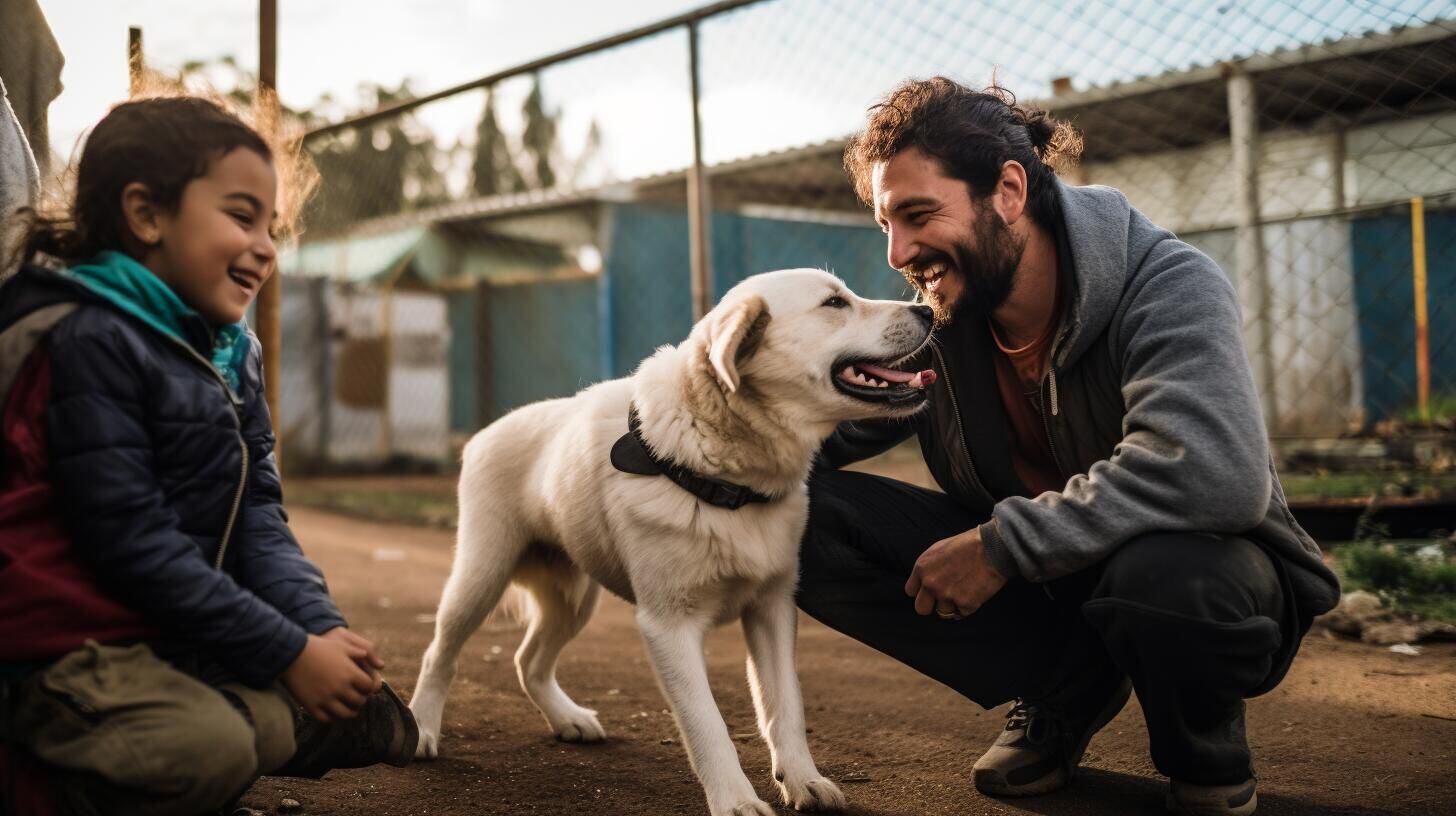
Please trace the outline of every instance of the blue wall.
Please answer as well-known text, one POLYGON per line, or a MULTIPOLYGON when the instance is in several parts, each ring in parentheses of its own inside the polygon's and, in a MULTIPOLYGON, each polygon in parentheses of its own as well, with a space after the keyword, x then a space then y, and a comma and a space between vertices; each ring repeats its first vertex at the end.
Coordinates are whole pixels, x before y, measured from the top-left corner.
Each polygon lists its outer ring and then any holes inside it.
POLYGON ((604 274, 610 277, 608 301, 603 310, 611 328, 611 371, 601 373, 609 378, 629 374, 638 363, 662 344, 677 343, 687 335, 692 325, 689 241, 685 209, 626 204, 611 206, 609 242, 605 248, 604 274))
POLYGON ((479 312, 478 287, 445 291, 447 311, 451 340, 448 351, 448 366, 450 373, 450 429, 456 432, 471 432, 481 427, 484 418, 481 413, 478 356, 479 344, 476 326, 479 312))
MULTIPOLYGON (((691 330, 690 269, 687 218, 682 208, 639 204, 610 204, 603 274, 595 278, 488 286, 479 290, 483 308, 473 292, 451 296, 452 428, 470 431, 518 406, 535 400, 568 395, 597 380, 626 375, 660 345, 680 342, 691 330), (486 338, 469 330, 481 313, 486 338), (490 378, 484 390, 469 387, 486 371, 490 378), (475 336, 475 346, 460 341, 475 336)), ((1361 347, 1364 407, 1369 421, 1402 415, 1416 403, 1414 320, 1409 216, 1404 214, 1352 220, 1351 255, 1361 347)), ((786 267, 827 267, 864 297, 904 300, 910 297, 909 287, 884 261, 884 238, 875 228, 786 221, 719 212, 713 215, 714 300, 750 274, 786 267)), ((1433 395, 1456 394, 1456 211, 1427 211, 1428 298, 1433 395)))
MULTIPOLYGON (((1369 422, 1404 414, 1417 404, 1412 238, 1409 214, 1354 219, 1351 237, 1356 303, 1363 360, 1364 406, 1369 422)), ((1427 298, 1432 396, 1456 393, 1456 211, 1426 211, 1427 298)))
MULTIPOLYGON (((682 208, 633 204, 614 205, 604 272, 611 278, 605 310, 611 330, 611 376, 624 376, 660 345, 680 342, 691 329, 690 263, 687 218, 682 208)), ((884 236, 875 228, 786 221, 718 212, 713 215, 710 231, 713 251, 713 296, 715 301, 737 282, 754 274, 782 268, 803 267, 826 268, 838 275, 860 296, 904 300, 910 293, 903 279, 886 265, 884 236)))
POLYGON ((808 267, 827 269, 841 278, 856 293, 866 298, 907 300, 911 291, 902 277, 886 265, 886 237, 877 228, 800 222, 750 217, 729 213, 718 213, 713 217, 712 230, 714 277, 714 300, 718 299, 736 283, 753 274, 783 268, 808 267))
MULTIPOLYGON (((449 294, 452 388, 451 423, 453 430, 470 432, 513 409, 537 400, 569 395, 598 380, 627 375, 659 346, 681 342, 692 328, 687 218, 682 208, 633 204, 612 205, 603 274, 599 277, 481 285, 474 289, 449 294)), ((884 237, 874 228, 791 222, 716 212, 712 226, 715 301, 733 285, 752 274, 786 267, 820 267, 834 271, 862 296, 905 300, 909 291, 901 278, 884 264, 884 237)))
POLYGON ((597 315, 597 281, 596 277, 489 286, 485 290, 490 331, 485 352, 490 359, 490 401, 484 421, 496 419, 515 408, 539 400, 570 395, 601 378, 597 346, 600 333, 597 315))

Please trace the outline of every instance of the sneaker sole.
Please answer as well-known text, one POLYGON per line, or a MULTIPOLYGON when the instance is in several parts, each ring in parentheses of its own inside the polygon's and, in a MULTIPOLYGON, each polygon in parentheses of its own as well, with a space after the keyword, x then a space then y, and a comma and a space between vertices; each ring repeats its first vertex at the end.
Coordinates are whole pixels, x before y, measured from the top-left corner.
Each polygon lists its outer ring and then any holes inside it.
POLYGON ((1236 807, 1230 807, 1226 805, 1210 804, 1204 805, 1183 802, 1176 799, 1171 791, 1166 794, 1165 801, 1165 809, 1170 812, 1182 816, 1250 816, 1255 813, 1258 803, 1257 790, 1253 793, 1247 802, 1236 807))
POLYGON ((382 683, 381 688, 387 695, 399 713, 405 728, 404 745, 400 753, 396 756, 386 759, 386 763, 395 767, 405 767, 413 760, 417 748, 419 736, 418 726, 412 712, 388 683, 382 683))
POLYGON ((979 792, 987 795, 1011 798, 1037 796, 1053 792, 1063 787, 1069 782, 1063 769, 1058 768, 1051 773, 1033 782, 1021 785, 1011 785, 1000 772, 992 769, 978 769, 973 771, 973 784, 979 792))
POLYGON ((1115 718, 1131 697, 1132 690, 1131 681, 1125 678, 1118 690, 1099 713, 1092 726, 1074 750, 1070 774, 1065 768, 1058 768, 1041 779, 1021 785, 1013 785, 1006 781, 1002 773, 994 769, 973 769, 973 783, 979 792, 989 795, 1007 797, 1021 797, 1042 795, 1060 789, 1069 783, 1093 736, 1115 718))

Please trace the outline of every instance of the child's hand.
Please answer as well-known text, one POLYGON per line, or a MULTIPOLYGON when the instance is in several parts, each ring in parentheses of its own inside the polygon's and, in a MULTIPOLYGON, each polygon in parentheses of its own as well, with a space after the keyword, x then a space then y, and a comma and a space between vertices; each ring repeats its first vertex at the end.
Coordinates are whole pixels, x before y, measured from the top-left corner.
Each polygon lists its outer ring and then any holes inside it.
POLYGON ((323 723, 352 718, 362 706, 366 698, 376 687, 377 680, 359 666, 358 661, 368 656, 368 650, 341 642, 337 637, 333 638, 309 635, 304 650, 283 673, 282 682, 295 699, 313 719, 323 723))
POLYGON ((350 649, 357 665, 372 677, 374 684, 371 691, 377 691, 383 683, 380 673, 385 664, 379 656, 372 642, 344 627, 340 626, 325 632, 322 637, 336 641, 350 649))

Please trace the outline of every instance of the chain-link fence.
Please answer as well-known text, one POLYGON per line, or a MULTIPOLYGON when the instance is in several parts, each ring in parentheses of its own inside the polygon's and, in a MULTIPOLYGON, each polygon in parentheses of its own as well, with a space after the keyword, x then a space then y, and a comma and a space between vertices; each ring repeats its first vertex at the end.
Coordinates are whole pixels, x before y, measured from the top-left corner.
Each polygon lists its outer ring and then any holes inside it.
POLYGON ((1243 302, 1249 350, 1272 437, 1284 445, 1372 432, 1419 434, 1456 418, 1456 4, 1408 0, 1339 3, 1304 0, 1064 0, 1042 3, 767 0, 725 3, 562 60, 547 59, 366 121, 314 130, 306 143, 324 176, 303 243, 286 259, 283 271, 329 279, 328 320, 292 307, 285 314, 285 356, 335 397, 332 419, 310 420, 317 452, 369 449, 372 462, 404 455, 397 412, 434 425, 438 441, 466 435, 516 406, 628 372, 657 346, 684 338, 693 321, 694 236, 689 207, 697 137, 702 164, 704 273, 713 299, 749 274, 781 267, 827 266, 863 295, 908 297, 902 278, 886 266, 884 237, 855 198, 840 163, 845 137, 861 126, 867 107, 906 77, 943 74, 975 86, 997 83, 1079 127, 1086 142, 1081 163, 1062 172, 1068 183, 1114 185, 1150 218, 1211 255, 1234 280, 1243 302), (431 306, 438 349, 401 352, 402 297, 431 306), (347 421, 338 396, 354 389, 378 406, 375 425, 347 421), (366 338, 338 310, 377 312, 366 338), (350 383, 373 364, 376 391, 350 383), (331 355, 329 365, 303 362, 314 351, 331 355), (428 388, 418 366, 436 367, 428 388))

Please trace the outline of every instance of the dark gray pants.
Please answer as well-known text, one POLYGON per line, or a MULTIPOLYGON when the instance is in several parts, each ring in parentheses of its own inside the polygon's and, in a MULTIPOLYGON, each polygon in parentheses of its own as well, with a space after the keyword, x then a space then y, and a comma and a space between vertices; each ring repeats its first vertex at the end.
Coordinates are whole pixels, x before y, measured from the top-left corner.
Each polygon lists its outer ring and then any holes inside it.
POLYGON ((918 556, 932 544, 984 522, 943 494, 869 474, 840 471, 817 474, 811 483, 810 520, 802 547, 798 605, 809 615, 951 687, 987 709, 1017 697, 1036 699, 1117 673, 1130 675, 1147 722, 1154 765, 1165 775, 1193 784, 1233 784, 1252 775, 1252 759, 1244 734, 1243 699, 1269 691, 1282 679, 1310 622, 1293 607, 1282 563, 1245 538, 1195 533, 1153 533, 1130 540, 1098 566, 1042 585, 1015 578, 973 616, 955 622, 917 614, 903 587, 918 556))

